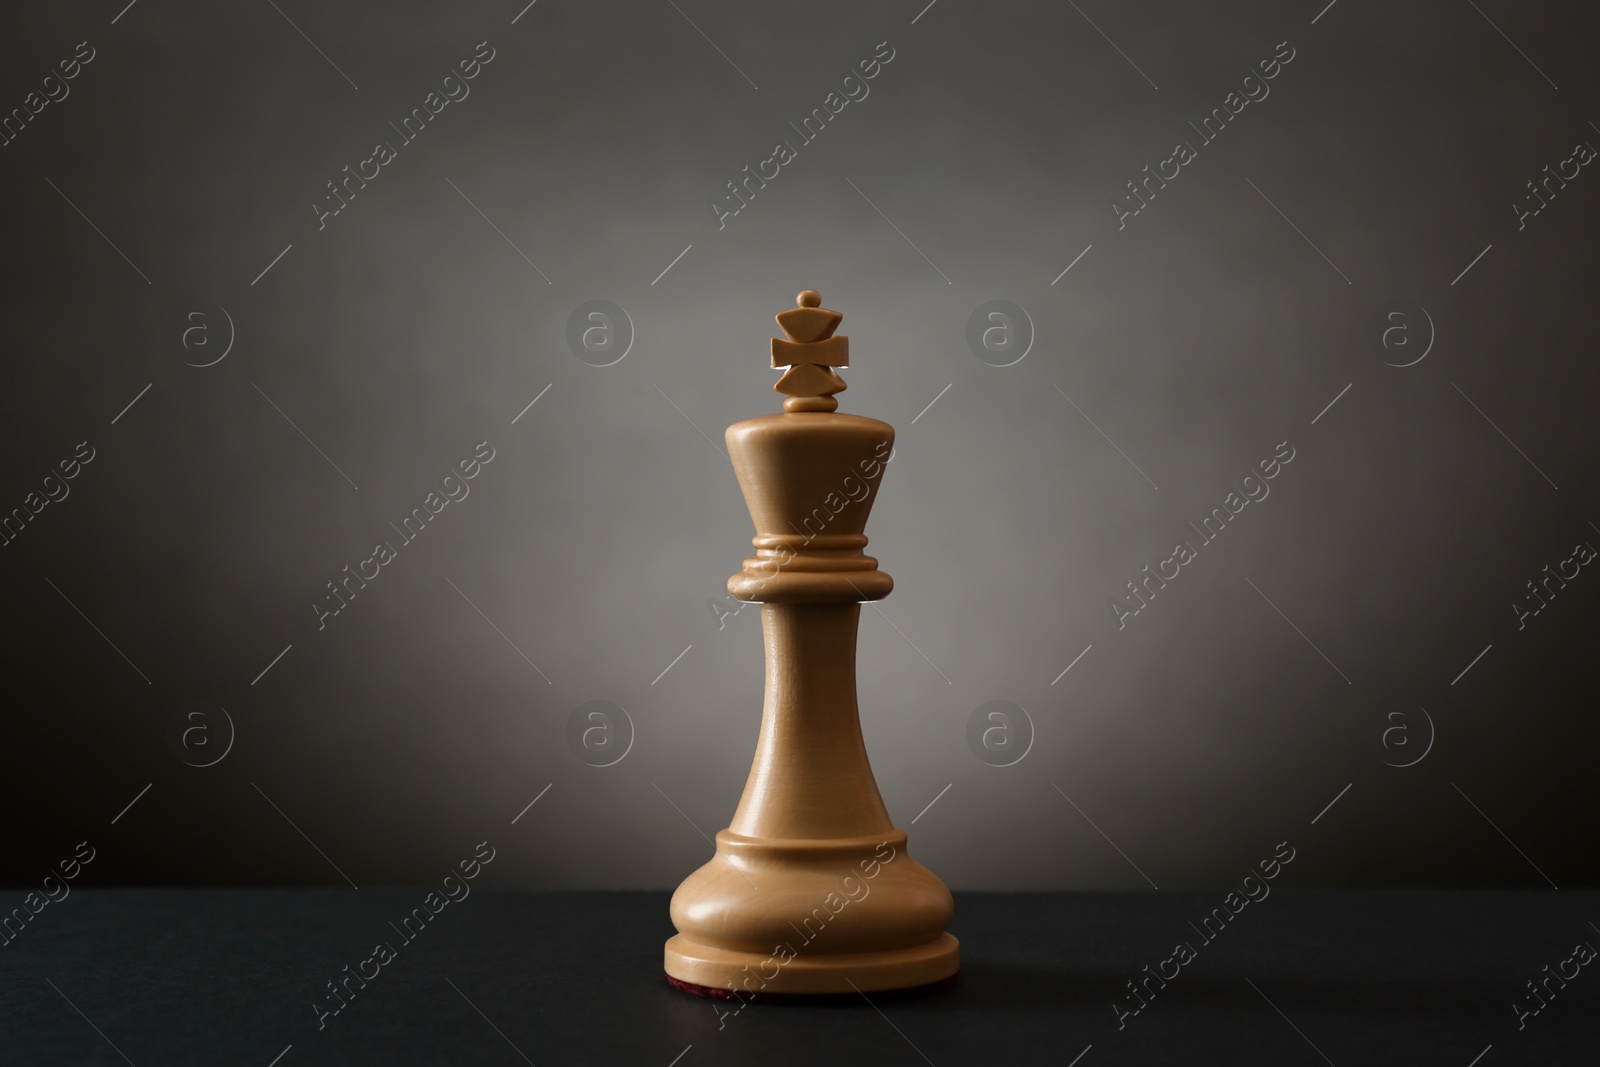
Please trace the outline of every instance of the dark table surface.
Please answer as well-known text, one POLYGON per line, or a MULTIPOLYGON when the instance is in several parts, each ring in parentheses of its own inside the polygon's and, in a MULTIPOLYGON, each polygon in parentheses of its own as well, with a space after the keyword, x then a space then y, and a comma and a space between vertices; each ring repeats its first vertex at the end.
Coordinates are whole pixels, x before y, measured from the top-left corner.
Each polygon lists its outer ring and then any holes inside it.
POLYGON ((421 903, 427 889, 331 890, 80 890, 44 908, 0 953, 0 1063, 9 1065, 358 1064, 634 1064, 651 1067, 715 1064, 1134 1064, 1413 1065, 1596 1064, 1600 1050, 1600 966, 1583 966, 1520 1024, 1514 1005, 1535 1006, 1526 984, 1562 967, 1580 941, 1600 947, 1600 892, 1277 891, 1240 911, 1209 943, 1191 926, 1221 902, 1223 893, 958 894, 954 932, 963 942, 963 970, 956 988, 926 997, 816 1006, 756 1003, 739 1008, 669 990, 661 972, 661 944, 671 933, 664 893, 478 891, 444 909, 408 943, 391 926, 421 903), (396 956, 337 1014, 320 1020, 316 1004, 333 1005, 325 984, 357 968, 381 940, 397 947, 396 956), (1132 1005, 1126 983, 1161 965, 1180 941, 1197 953, 1138 1013, 1119 1020, 1113 1004, 1132 1005))

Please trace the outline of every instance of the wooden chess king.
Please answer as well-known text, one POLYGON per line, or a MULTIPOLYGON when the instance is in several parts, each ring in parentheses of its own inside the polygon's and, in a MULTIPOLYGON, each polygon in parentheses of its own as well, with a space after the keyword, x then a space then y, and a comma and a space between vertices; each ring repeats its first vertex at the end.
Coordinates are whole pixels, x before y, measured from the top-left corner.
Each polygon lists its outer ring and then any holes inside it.
POLYGON ((867 515, 893 446, 894 428, 881 421, 838 412, 834 394, 847 388, 833 368, 848 366, 848 338, 834 335, 842 315, 822 308, 818 293, 807 289, 777 320, 788 339, 772 339, 772 366, 787 368, 774 389, 785 394, 784 412, 741 421, 725 431, 731 458, 756 529, 755 553, 727 583, 733 597, 761 604, 767 684, 758 744, 745 789, 730 826, 717 834, 715 857, 681 883, 670 903, 677 934, 665 944, 665 968, 670 984, 701 995, 727 997, 867 993, 944 984, 959 971, 959 942, 945 931, 954 910, 946 885, 906 854, 906 834, 892 824, 873 777, 860 727, 855 680, 856 637, 861 603, 887 597, 894 582, 864 551, 867 515))

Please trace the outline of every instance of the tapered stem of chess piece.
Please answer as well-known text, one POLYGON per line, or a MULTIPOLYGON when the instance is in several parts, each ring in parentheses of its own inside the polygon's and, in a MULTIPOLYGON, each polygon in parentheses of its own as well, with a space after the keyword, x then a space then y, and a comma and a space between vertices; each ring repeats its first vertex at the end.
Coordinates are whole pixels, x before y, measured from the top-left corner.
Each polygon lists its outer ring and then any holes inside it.
POLYGON ((766 662, 766 690, 758 745, 744 792, 729 827, 716 834, 716 855, 680 885, 670 903, 677 934, 665 945, 665 971, 675 986, 704 995, 729 997, 853 993, 938 985, 952 979, 959 969, 959 945, 945 930, 953 915, 952 895, 938 878, 907 855, 906 834, 892 825, 873 776, 860 727, 854 676, 860 604, 888 596, 894 582, 864 550, 864 528, 894 441, 894 429, 882 421, 838 412, 833 395, 846 387, 833 368, 848 366, 848 339, 834 334, 842 316, 822 308, 817 292, 801 292, 797 307, 776 316, 786 338, 772 340, 773 366, 787 368, 774 388, 785 394, 784 412, 735 423, 725 432, 731 458, 756 529, 755 553, 727 583, 734 598, 760 603, 766 662))

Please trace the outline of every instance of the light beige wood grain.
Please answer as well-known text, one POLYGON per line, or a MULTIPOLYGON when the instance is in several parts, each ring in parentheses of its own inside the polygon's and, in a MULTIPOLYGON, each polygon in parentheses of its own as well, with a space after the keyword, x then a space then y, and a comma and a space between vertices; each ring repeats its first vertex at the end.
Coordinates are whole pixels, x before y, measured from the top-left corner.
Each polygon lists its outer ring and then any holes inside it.
MULTIPOLYGON (((864 550, 866 521, 893 446, 894 429, 882 421, 834 412, 832 396, 790 396, 784 413, 737 422, 725 433, 730 455, 756 529, 755 554, 727 584, 732 596, 761 604, 767 678, 760 735, 746 787, 728 828, 716 834, 716 855, 681 884, 671 900, 671 917, 679 933, 665 945, 665 970, 680 981, 743 993, 850 993, 920 986, 948 978, 959 970, 959 944, 945 930, 953 915, 952 897, 941 881, 907 854, 905 833, 894 827, 877 788, 861 733, 855 683, 856 641, 861 602, 887 597, 894 582, 864 550)), ((816 337, 836 313, 801 315, 809 337, 816 337)), ((806 290, 797 302, 801 308, 820 308, 820 298, 806 290)))

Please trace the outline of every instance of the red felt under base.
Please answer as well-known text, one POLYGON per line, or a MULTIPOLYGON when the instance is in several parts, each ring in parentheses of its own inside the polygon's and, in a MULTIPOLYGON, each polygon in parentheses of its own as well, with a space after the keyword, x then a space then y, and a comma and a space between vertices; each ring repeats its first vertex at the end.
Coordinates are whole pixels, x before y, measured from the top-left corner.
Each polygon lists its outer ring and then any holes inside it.
MULTIPOLYGON (((665 975, 668 985, 674 989, 700 997, 744 1003, 802 1004, 859 1003, 866 994, 856 993, 747 993, 724 988, 708 987, 680 980, 670 975, 665 975)), ((959 976, 959 972, 939 981, 900 989, 874 991, 869 995, 872 1002, 928 995, 948 989, 957 984, 959 976)))

